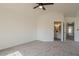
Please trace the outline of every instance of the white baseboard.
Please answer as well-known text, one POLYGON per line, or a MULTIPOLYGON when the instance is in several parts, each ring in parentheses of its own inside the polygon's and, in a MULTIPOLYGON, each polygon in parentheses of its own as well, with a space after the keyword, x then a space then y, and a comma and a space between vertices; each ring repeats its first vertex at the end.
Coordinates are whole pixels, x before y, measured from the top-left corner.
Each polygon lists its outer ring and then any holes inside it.
POLYGON ((50 42, 55 40, 40 40, 38 41, 50 42))

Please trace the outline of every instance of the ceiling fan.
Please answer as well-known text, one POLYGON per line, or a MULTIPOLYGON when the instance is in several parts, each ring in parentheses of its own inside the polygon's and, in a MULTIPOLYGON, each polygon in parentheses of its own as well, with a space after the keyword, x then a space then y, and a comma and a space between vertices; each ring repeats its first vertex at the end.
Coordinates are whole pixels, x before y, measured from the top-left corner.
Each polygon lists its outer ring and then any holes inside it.
POLYGON ((43 6, 48 5, 53 5, 55 3, 37 3, 35 4, 39 4, 32 9, 35 9, 39 7, 41 9, 45 10, 47 9, 43 6))

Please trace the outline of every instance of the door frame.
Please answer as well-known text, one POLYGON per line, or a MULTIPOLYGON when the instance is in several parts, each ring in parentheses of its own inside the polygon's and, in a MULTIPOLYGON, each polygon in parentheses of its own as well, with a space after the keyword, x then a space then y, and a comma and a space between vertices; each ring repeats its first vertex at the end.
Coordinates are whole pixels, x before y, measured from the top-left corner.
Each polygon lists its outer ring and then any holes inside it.
MULTIPOLYGON (((58 21, 61 21, 61 42, 65 41, 64 40, 64 25, 63 27, 64 23, 62 20, 60 20, 58 21)), ((53 23, 53 41, 54 39, 54 22, 58 20, 56 20, 54 20, 53 23)))

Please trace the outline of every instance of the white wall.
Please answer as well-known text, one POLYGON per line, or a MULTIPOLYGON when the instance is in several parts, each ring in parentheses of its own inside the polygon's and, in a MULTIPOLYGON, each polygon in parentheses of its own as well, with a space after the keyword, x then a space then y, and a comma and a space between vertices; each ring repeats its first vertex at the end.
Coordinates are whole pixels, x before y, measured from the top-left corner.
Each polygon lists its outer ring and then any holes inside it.
POLYGON ((76 17, 75 26, 75 34, 76 32, 75 37, 75 41, 78 41, 79 43, 79 16, 76 17))
POLYGON ((36 13, 33 13, 32 9, 30 9, 28 5, 22 4, 0 4, 0 49, 2 49, 14 46, 16 45, 25 43, 31 41, 36 40, 36 20, 37 18, 36 19, 37 15, 33 15, 36 13))
POLYGON ((75 34, 76 32, 75 37, 75 41, 79 42, 79 11, 78 11, 76 16, 75 23, 75 34))
POLYGON ((75 22, 75 18, 77 17, 65 17, 65 22, 66 22, 70 23, 75 22))
POLYGON ((54 25, 54 20, 61 20, 62 22, 63 18, 63 15, 59 13, 49 12, 47 12, 39 16, 37 24, 37 39, 43 41, 53 41, 54 39, 54 28, 52 27, 54 27, 53 23, 54 25))

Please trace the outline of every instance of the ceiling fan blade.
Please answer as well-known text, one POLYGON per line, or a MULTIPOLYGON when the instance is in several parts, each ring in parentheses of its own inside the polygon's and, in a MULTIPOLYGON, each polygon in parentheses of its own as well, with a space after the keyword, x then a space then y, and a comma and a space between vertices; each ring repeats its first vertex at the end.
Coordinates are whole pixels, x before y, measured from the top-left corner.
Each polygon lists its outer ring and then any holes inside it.
POLYGON ((33 8, 34 9, 35 9, 40 6, 38 5, 33 8))
POLYGON ((42 9, 45 10, 47 9, 43 6, 42 9))
POLYGON ((55 3, 43 3, 43 5, 53 5, 55 3))

